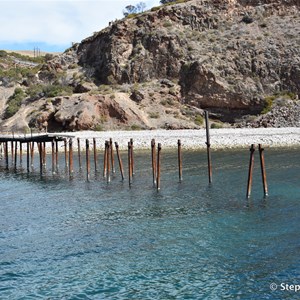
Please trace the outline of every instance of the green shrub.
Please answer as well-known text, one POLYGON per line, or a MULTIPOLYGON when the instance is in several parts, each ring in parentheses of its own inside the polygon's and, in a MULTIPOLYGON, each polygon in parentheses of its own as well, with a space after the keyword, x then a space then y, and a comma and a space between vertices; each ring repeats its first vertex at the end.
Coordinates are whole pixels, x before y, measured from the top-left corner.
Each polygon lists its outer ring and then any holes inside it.
POLYGON ((159 112, 151 112, 150 114, 149 112, 149 117, 154 119, 158 119, 159 117, 159 112))
POLYGON ((223 128, 223 125, 220 123, 212 123, 211 125, 211 129, 218 129, 223 128))
POLYGON ((7 119, 11 117, 17 113, 21 105, 22 101, 25 97, 25 95, 24 91, 20 88, 16 88, 13 95, 8 98, 7 105, 8 105, 5 111, 4 115, 4 119, 7 119))
POLYGON ((203 125, 204 119, 201 115, 196 115, 194 119, 195 124, 199 126, 203 125))
POLYGON ((131 130, 141 130, 142 129, 140 125, 134 124, 131 126, 131 130))
POLYGON ((266 98, 265 96, 264 102, 264 106, 262 112, 261 110, 261 114, 265 114, 269 112, 271 110, 273 103, 273 102, 276 97, 277 96, 267 96, 266 98))

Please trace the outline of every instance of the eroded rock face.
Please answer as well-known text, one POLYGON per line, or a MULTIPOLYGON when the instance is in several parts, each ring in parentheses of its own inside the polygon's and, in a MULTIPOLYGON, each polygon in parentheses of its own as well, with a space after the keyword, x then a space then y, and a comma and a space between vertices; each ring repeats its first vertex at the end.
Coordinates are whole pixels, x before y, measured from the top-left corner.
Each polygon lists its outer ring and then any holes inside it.
POLYGON ((281 1, 277 0, 194 0, 181 4, 164 7, 154 12, 140 15, 135 18, 117 22, 108 28, 83 41, 78 48, 79 63, 93 73, 99 83, 131 83, 148 81, 152 79, 166 78, 179 81, 182 88, 183 102, 199 107, 218 111, 228 120, 228 109, 241 114, 246 112, 257 113, 262 109, 264 96, 284 89, 300 94, 300 46, 299 33, 300 25, 299 10, 300 2, 296 0, 281 1))

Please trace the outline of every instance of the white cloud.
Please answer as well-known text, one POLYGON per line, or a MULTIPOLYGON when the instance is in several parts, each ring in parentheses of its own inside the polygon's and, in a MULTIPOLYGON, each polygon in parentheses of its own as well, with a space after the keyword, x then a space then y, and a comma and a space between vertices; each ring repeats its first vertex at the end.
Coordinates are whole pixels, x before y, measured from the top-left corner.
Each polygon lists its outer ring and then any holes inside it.
POLYGON ((146 1, 138 0, 67 0, 41 0, 37 1, 19 0, 0 0, 0 10, 1 8, 0 20, 1 24, 0 29, 0 49, 2 44, 17 43, 30 43, 38 42, 53 45, 64 46, 69 45, 73 42, 78 42, 107 26, 109 21, 122 18, 123 16, 122 12, 126 5, 132 4, 133 5, 141 1, 146 3, 148 9, 155 5, 159 5, 159 0, 150 0, 146 1))

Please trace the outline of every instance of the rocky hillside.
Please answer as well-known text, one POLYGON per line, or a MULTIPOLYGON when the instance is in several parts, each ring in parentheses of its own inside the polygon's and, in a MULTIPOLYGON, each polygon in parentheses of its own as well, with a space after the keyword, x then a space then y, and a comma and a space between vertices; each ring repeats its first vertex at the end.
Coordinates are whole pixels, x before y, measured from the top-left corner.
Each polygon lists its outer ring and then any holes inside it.
MULTIPOLYGON (((224 126, 229 123, 238 126, 299 126, 300 105, 298 99, 300 92, 300 0, 191 0, 153 8, 149 11, 114 22, 108 27, 69 49, 63 54, 40 67, 33 79, 17 83, 25 93, 18 112, 1 123, 8 128, 15 126, 47 127, 53 130, 74 130, 91 128, 97 130, 125 128, 134 129, 166 127, 171 128, 197 128, 202 125, 203 108, 209 110, 216 126, 224 126)), ((3 109, 8 102, 5 98, 2 102, 3 109)))

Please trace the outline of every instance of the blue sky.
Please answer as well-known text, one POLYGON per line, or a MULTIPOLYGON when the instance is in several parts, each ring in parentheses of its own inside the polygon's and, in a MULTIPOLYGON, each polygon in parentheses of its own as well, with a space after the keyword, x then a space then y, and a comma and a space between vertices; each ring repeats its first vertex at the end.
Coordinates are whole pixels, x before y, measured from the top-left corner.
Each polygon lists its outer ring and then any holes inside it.
POLYGON ((135 5, 140 2, 146 3, 146 10, 159 4, 159 0, 74 0, 17 0, 0 0, 0 49, 9 50, 33 50, 36 46, 42 51, 60 52, 71 46, 72 42, 78 42, 107 26, 110 21, 117 19, 121 19, 123 15, 122 11, 128 4, 135 5))

